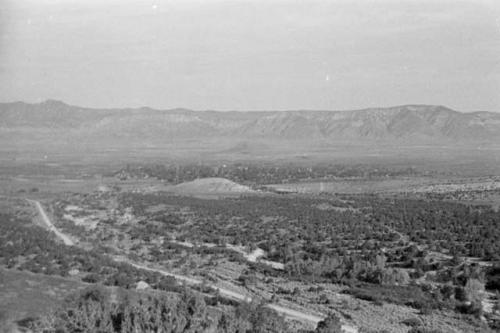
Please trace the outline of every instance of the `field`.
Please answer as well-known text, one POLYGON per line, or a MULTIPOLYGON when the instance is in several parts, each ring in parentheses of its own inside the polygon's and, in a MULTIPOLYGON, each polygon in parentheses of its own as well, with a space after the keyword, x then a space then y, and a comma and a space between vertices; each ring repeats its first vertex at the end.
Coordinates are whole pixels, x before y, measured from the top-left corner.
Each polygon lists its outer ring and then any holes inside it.
POLYGON ((318 194, 323 192, 330 193, 393 193, 409 194, 424 193, 434 193, 471 192, 475 191, 482 192, 500 190, 500 178, 496 177, 470 177, 472 178, 435 176, 433 177, 403 177, 384 179, 369 180, 363 179, 341 180, 317 180, 313 182, 309 182, 305 181, 285 184, 273 184, 268 187, 277 191, 301 193, 314 193, 318 194))
POLYGON ((415 325, 430 332, 488 332, 498 325, 497 299, 495 295, 500 289, 498 214, 499 180, 496 176, 464 176, 362 164, 308 167, 288 165, 256 167, 240 163, 235 165, 163 167, 149 165, 96 170, 91 167, 77 171, 74 167, 46 168, 47 173, 34 175, 37 168, 5 171, 1 179, 2 235, 0 239, 2 278, 1 309, 6 327, 22 319, 49 316, 76 291, 99 285, 126 291, 145 287, 153 297, 167 293, 200 295, 209 310, 204 324, 214 328, 221 324, 221 313, 244 325, 258 325, 249 318, 239 316, 239 308, 251 299, 252 311, 267 318, 286 331, 312 330, 325 318, 333 318, 345 332, 407 332, 415 325), (222 178, 196 179, 202 173, 228 176, 230 180, 222 178), (171 180, 171 169, 180 181, 171 180), (65 246, 62 235, 72 241, 65 246))

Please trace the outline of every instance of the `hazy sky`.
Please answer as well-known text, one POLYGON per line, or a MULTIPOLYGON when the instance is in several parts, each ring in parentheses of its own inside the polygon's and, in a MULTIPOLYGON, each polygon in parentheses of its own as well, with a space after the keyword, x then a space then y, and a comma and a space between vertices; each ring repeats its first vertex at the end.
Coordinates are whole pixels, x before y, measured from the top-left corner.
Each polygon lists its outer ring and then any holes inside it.
POLYGON ((233 0, 171 0, 0 0, 0 101, 21 101, 35 102, 47 99, 59 99, 71 104, 96 107, 150 106, 157 108, 183 107, 196 109, 243 110, 264 109, 328 109, 333 110, 404 104, 442 104, 462 111, 481 110, 500 111, 500 1, 403 1, 233 0))

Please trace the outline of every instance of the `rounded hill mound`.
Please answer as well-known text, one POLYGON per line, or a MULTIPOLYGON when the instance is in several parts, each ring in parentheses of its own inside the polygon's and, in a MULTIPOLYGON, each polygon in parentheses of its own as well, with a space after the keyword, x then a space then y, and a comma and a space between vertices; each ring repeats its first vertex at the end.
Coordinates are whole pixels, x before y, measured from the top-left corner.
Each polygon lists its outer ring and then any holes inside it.
POLYGON ((223 178, 217 178, 205 178, 197 179, 192 181, 179 184, 173 187, 174 192, 187 193, 211 193, 215 194, 222 193, 248 193, 255 192, 250 187, 236 183, 230 180, 223 178))

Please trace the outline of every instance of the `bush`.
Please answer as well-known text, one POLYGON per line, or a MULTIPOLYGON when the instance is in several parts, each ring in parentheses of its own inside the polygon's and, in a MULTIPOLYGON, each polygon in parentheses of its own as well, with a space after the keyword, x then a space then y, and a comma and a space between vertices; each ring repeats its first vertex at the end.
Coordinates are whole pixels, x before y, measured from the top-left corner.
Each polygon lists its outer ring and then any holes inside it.
POLYGON ((480 318, 481 317, 483 312, 482 308, 482 304, 480 303, 470 302, 472 303, 463 302, 465 303, 461 303, 456 306, 456 310, 461 313, 472 315, 476 317, 476 318, 480 318))
POLYGON ((315 331, 317 333, 342 333, 343 331, 341 327, 341 323, 339 317, 335 315, 331 315, 324 319, 325 320, 319 322, 315 331))
POLYGON ((322 293, 319 297, 317 302, 320 304, 329 304, 330 302, 326 294, 322 293))
POLYGON ((177 282, 175 278, 170 276, 163 276, 159 279, 161 280, 158 282, 157 288, 166 291, 173 291, 178 290, 178 287, 177 282))
POLYGON ((128 288, 136 282, 125 273, 117 273, 115 274, 110 276, 106 281, 106 285, 117 286, 127 288, 128 288))
POLYGON ((384 286, 369 284, 362 284, 357 287, 352 288, 345 291, 344 292, 352 295, 357 298, 374 302, 376 304, 390 303, 410 306, 417 309, 437 309, 447 304, 441 303, 434 299, 431 294, 424 292, 419 286, 384 286))
POLYGON ((211 323, 204 300, 188 291, 176 297, 171 297, 163 295, 141 295, 137 297, 126 297, 117 304, 111 303, 104 289, 92 287, 74 295, 66 300, 63 306, 55 312, 34 322, 31 328, 36 332, 88 332, 131 333, 140 331, 155 332, 172 332, 171 328, 177 326, 179 332, 205 332, 211 323))
POLYGON ((99 274, 93 273, 91 273, 82 278, 83 283, 84 282, 91 283, 96 283, 100 281, 101 280, 101 276, 100 278, 99 274))
POLYGON ((419 326, 421 327, 414 327, 407 332, 410 333, 442 333, 442 331, 435 329, 430 329, 423 327, 419 326))
POLYGON ((418 318, 410 318, 403 320, 401 323, 408 326, 413 327, 423 326, 421 325, 423 324, 422 321, 418 318))

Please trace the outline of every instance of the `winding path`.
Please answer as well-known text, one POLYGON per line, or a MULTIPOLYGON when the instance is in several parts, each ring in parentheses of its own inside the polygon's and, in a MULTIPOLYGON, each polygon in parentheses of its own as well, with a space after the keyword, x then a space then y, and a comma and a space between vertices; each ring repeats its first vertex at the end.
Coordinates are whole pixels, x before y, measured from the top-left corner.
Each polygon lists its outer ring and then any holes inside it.
MULTIPOLYGON (((318 316, 287 308, 276 304, 268 304, 267 306, 281 314, 294 319, 310 322, 316 324, 325 318, 325 316, 318 316)), ((114 260, 127 263, 137 268, 162 274, 166 276, 170 276, 190 284, 202 284, 203 282, 197 279, 172 273, 161 269, 148 267, 144 265, 131 262, 127 259, 122 257, 114 257, 114 260)), ((250 296, 224 288, 219 287, 215 285, 208 285, 213 289, 218 291, 223 296, 242 301, 250 302, 253 300, 250 296)), ((345 326, 344 330, 347 332, 356 332, 358 331, 348 330, 352 327, 345 326)))
MULTIPOLYGON (((267 304, 266 306, 284 316, 289 318, 316 324, 325 318, 325 316, 321 314, 315 315, 288 308, 277 304, 267 304)), ((180 281, 183 281, 189 284, 196 285, 204 283, 201 280, 187 276, 177 274, 161 269, 149 267, 141 264, 135 263, 124 257, 116 256, 112 259, 118 262, 124 262, 140 269, 159 273, 166 276, 170 276, 180 281)), ((55 233, 56 236, 63 241, 65 245, 73 246, 74 244, 70 237, 61 232, 53 225, 39 201, 31 200, 27 199, 27 201, 35 205, 47 229, 55 233)), ((247 295, 211 284, 209 287, 217 291, 222 295, 240 301, 250 302, 253 299, 247 295)), ((342 328, 345 333, 358 333, 357 327, 349 325, 342 325, 342 328)))
POLYGON ((61 232, 53 225, 42 206, 40 202, 38 201, 27 199, 27 201, 35 205, 43 223, 44 223, 48 230, 53 232, 58 238, 62 240, 65 245, 72 246, 74 245, 74 243, 71 239, 71 238, 61 232))

